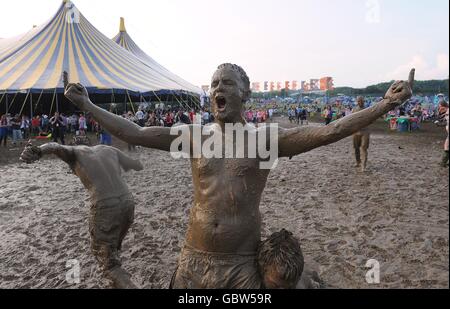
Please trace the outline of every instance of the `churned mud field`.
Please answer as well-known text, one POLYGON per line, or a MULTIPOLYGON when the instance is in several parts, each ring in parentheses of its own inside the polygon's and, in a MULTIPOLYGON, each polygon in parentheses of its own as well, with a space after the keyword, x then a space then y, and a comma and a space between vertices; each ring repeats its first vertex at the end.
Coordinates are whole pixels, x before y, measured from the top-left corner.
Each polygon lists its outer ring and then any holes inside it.
MULTIPOLYGON (((379 123, 373 127, 368 172, 362 173, 353 168, 352 143, 351 138, 288 160, 284 158, 270 175, 261 203, 264 236, 284 228, 293 232, 301 241, 305 257, 316 264, 320 275, 326 283, 335 288, 449 288, 449 204, 448 169, 442 169, 437 164, 442 154, 445 131, 427 123, 421 132, 401 134, 385 132, 386 123, 379 123), (381 265, 380 284, 371 285, 366 282, 366 262, 371 259, 377 260, 381 265)), ((63 162, 49 159, 29 166, 17 161, 20 149, 6 150, 0 149, 0 288, 109 288, 109 282, 103 279, 89 248, 87 195, 80 182, 63 162), (77 259, 81 267, 81 284, 66 283, 67 261, 77 259)), ((132 274, 134 282, 142 288, 167 288, 175 268, 186 230, 189 212, 193 201, 193 191, 189 161, 175 160, 167 153, 145 149, 139 149, 132 155, 141 159, 145 166, 143 172, 131 172, 124 175, 137 201, 135 222, 124 242, 122 254, 123 267, 132 274)))

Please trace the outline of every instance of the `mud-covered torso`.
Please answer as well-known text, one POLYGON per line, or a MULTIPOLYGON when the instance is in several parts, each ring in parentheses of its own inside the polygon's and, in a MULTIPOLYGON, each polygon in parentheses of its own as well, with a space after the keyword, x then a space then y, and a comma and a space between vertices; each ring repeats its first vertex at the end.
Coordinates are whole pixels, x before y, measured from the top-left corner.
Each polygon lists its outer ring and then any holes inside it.
POLYGON ((75 173, 89 192, 90 198, 92 202, 96 202, 111 198, 120 197, 130 193, 126 184, 121 177, 121 168, 117 154, 113 149, 102 146, 97 146, 95 147, 78 147, 75 151, 76 160, 73 169, 75 173))
POLYGON ((238 159, 226 159, 216 158, 208 159, 204 157, 197 159, 191 159, 192 170, 195 192, 195 203, 191 211, 187 239, 187 245, 201 251, 225 253, 242 253, 255 252, 260 241, 261 235, 261 218, 259 208, 260 200, 270 171, 260 168, 260 159, 248 158, 238 159))
MULTIPOLYGON (((370 126, 369 126, 362 129, 353 135, 359 136, 357 135, 361 136, 366 135, 370 135, 370 126)), ((356 113, 364 110, 366 108, 363 108, 359 106, 358 106, 353 109, 353 113, 356 113)))

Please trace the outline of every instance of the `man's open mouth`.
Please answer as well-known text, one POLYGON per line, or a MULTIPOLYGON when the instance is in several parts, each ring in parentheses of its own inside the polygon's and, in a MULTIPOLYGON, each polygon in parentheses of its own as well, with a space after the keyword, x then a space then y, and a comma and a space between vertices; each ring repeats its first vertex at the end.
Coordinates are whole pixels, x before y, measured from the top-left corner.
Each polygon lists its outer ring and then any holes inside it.
POLYGON ((219 96, 221 95, 217 96, 216 95, 215 102, 216 100, 217 109, 219 112, 223 112, 225 110, 226 104, 226 98, 223 96, 219 96))

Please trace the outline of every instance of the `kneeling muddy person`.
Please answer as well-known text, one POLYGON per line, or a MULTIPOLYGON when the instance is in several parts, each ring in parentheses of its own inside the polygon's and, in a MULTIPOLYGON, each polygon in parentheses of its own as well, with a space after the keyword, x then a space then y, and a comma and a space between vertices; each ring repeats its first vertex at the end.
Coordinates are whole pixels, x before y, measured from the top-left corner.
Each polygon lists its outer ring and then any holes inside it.
POLYGON ((304 257, 298 240, 289 232, 283 229, 279 232, 273 234, 268 239, 261 243, 257 256, 258 262, 258 266, 263 283, 263 286, 267 289, 295 289, 302 275, 304 267, 304 257))
POLYGON ((313 270, 313 266, 311 262, 305 263, 303 253, 298 239, 294 237, 292 233, 284 229, 280 230, 282 231, 273 234, 267 239, 261 243, 258 250, 257 257, 257 264, 264 289, 316 289, 327 288, 319 277, 317 272, 313 270))
POLYGON ((81 146, 64 146, 54 143, 45 144, 39 147, 34 146, 29 142, 21 156, 21 160, 29 164, 37 161, 44 156, 54 155, 68 164, 72 170, 79 178, 89 193, 91 205, 90 209, 89 228, 91 239, 91 249, 106 276, 113 281, 114 287, 123 289, 136 288, 126 271, 122 270, 119 254, 123 240, 134 220, 135 203, 133 197, 121 176, 121 169, 127 171, 131 170, 140 171, 144 168, 139 161, 131 158, 116 148, 102 145, 93 147, 81 146))

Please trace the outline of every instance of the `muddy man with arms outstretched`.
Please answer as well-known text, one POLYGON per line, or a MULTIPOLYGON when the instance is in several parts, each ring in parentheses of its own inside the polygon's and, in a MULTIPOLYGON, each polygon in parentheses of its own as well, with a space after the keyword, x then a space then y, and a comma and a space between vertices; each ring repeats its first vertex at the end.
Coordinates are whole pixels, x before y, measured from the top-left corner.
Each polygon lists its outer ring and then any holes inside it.
POLYGON ((124 239, 134 220, 135 203, 132 195, 122 176, 122 169, 126 171, 133 170, 139 171, 144 168, 139 161, 132 158, 115 148, 102 145, 93 147, 79 146, 65 146, 54 143, 45 144, 39 147, 33 146, 30 141, 21 155, 21 160, 30 164, 39 160, 44 156, 53 155, 67 163, 72 170, 79 178, 90 195, 89 229, 91 238, 91 248, 105 275, 112 280, 114 287, 122 289, 132 289, 136 288, 127 272, 122 268, 119 253, 124 239))
MULTIPOLYGON (((194 205, 191 211, 185 245, 180 256, 178 268, 172 283, 174 288, 216 288, 239 289, 258 289, 264 287, 256 266, 256 253, 261 242, 261 217, 259 208, 261 198, 270 170, 260 169, 261 158, 207 158, 203 155, 199 158, 191 158, 191 163, 195 196, 194 205)), ((383 100, 374 106, 344 118, 325 127, 315 127, 287 129, 278 128, 278 144, 279 157, 293 157, 319 147, 331 144, 352 135, 403 103, 412 96, 413 70, 408 81, 397 81, 391 86, 383 100)), ((225 124, 241 124, 248 127, 243 117, 244 105, 251 95, 249 78, 241 67, 231 64, 222 64, 214 74, 211 86, 211 99, 215 122, 208 130, 225 138, 225 124)), ((103 110, 92 103, 85 88, 79 84, 69 84, 65 92, 66 97, 82 110, 91 113, 101 126, 120 139, 128 143, 170 152, 172 142, 179 137, 171 134, 171 129, 158 127, 142 128, 118 116, 103 110)), ((205 141, 192 138, 189 142, 194 146, 205 141)), ((189 125, 185 127, 192 131, 196 125, 189 125)), ((256 132, 265 128, 253 128, 256 132)))

